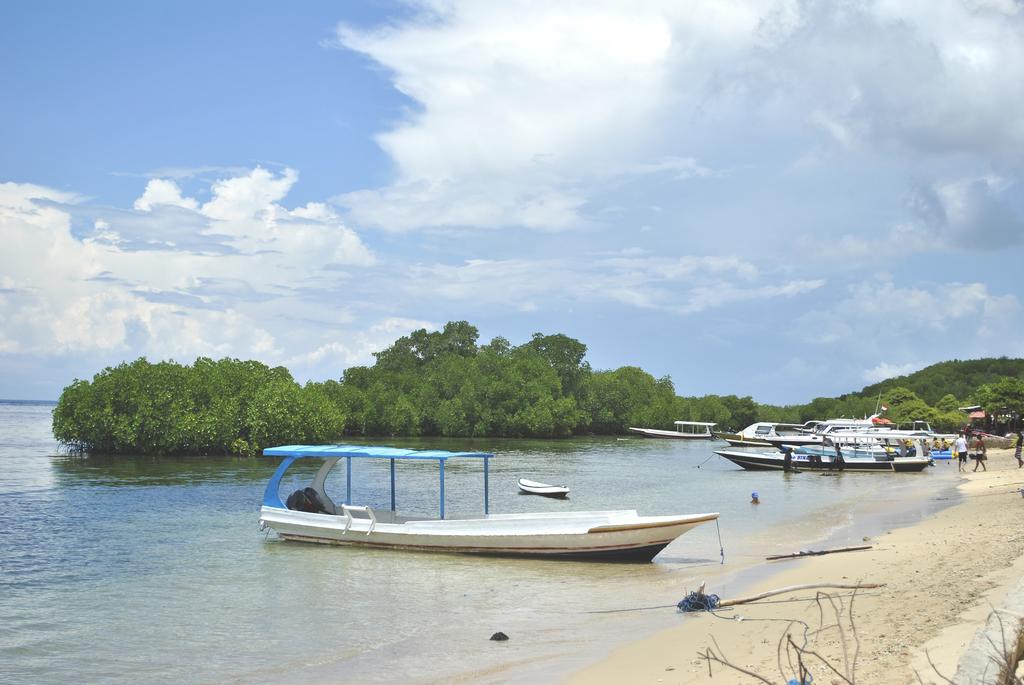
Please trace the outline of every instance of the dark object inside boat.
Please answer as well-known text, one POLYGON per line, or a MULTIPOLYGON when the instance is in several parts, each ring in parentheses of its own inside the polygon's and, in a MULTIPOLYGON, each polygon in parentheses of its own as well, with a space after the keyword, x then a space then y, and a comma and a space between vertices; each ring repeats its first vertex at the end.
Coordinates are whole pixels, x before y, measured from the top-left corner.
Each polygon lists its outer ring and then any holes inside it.
POLYGON ((312 513, 329 513, 323 504, 316 490, 311 487, 295 491, 288 496, 286 503, 288 509, 312 513))

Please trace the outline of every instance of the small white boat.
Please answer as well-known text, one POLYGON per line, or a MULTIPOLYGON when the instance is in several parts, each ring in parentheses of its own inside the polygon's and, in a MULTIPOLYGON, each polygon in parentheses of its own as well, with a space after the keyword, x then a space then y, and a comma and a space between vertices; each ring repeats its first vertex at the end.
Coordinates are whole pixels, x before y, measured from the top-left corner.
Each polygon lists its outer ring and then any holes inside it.
POLYGON ((261 529, 272 528, 282 540, 405 550, 563 558, 604 559, 618 561, 649 561, 671 542, 697 525, 718 519, 719 513, 658 516, 640 516, 635 510, 505 514, 488 514, 488 464, 493 455, 488 453, 421 451, 375 446, 335 445, 316 446, 295 445, 265 449, 263 455, 284 457, 265 489, 259 520, 261 529), (395 462, 401 460, 437 460, 440 472, 440 518, 416 521, 395 513, 395 462), (444 466, 449 459, 481 459, 484 466, 484 515, 475 518, 445 519, 444 466), (351 505, 351 459, 389 459, 391 464, 391 511, 378 513, 368 506, 351 505), (284 474, 296 461, 317 458, 324 462, 307 487, 290 494, 285 502, 279 492, 284 474), (329 472, 343 460, 346 465, 345 503, 337 505, 324 489, 329 472))
POLYGON ((668 439, 714 439, 715 437, 711 429, 716 423, 684 421, 674 421, 675 430, 667 430, 633 427, 629 427, 628 430, 642 435, 646 437, 668 439))
POLYGON ((564 486, 555 486, 521 478, 518 481, 518 485, 521 491, 525 493, 539 495, 556 498, 563 498, 567 497, 570 491, 568 487, 564 486))

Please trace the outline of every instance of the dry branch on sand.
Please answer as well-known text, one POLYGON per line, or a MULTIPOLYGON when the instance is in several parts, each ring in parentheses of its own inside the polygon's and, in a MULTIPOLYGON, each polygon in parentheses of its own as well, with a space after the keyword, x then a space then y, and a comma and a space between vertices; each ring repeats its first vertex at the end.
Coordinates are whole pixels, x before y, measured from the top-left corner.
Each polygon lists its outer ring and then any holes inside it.
MULTIPOLYGON (((825 676, 836 682, 854 685, 857 661, 860 651, 860 642, 853 613, 853 608, 857 590, 869 585, 824 584, 855 589, 847 603, 840 597, 819 591, 814 598, 819 610, 819 627, 813 631, 805 622, 795 620, 790 621, 779 640, 777 648, 777 661, 778 671, 784 682, 799 685, 806 685, 814 681, 827 682, 825 676), (818 650, 818 645, 824 635, 835 635, 840 649, 839 658, 825 656, 818 650), (803 627, 802 634, 795 639, 791 631, 796 624, 803 627)), ((712 637, 714 648, 707 648, 698 655, 707 662, 709 677, 713 676, 712 665, 717 664, 742 673, 760 682, 769 683, 777 682, 768 677, 740 667, 729 659, 712 637)), ((785 588, 749 598, 731 601, 730 605, 756 600, 764 597, 810 587, 805 585, 785 588)))

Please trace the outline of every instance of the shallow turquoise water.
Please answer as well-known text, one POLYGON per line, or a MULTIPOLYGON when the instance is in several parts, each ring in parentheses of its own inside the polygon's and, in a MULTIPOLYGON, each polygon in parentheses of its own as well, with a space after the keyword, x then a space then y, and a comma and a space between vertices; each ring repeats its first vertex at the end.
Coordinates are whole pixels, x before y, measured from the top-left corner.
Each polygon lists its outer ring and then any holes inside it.
MULTIPOLYGON (((355 682, 433 681, 472 670, 479 681, 548 679, 576 662, 599 655, 608 644, 673 621, 672 611, 594 615, 589 610, 673 604, 698 577, 739 567, 774 551, 792 551, 799 541, 859 535, 862 528, 920 516, 956 475, 942 464, 921 474, 824 476, 742 471, 711 453, 719 443, 596 438, 565 441, 513 441, 391 440, 388 444, 492 451, 491 512, 636 508, 643 514, 719 512, 727 564, 720 566, 716 526, 704 525, 674 542, 650 565, 631 565, 503 559, 335 548, 280 542, 257 531, 258 507, 277 459, 110 459, 61 456, 50 433, 50 405, 0 403, 0 682, 272 682, 313 678, 355 682), (572 497, 566 502, 518 495, 517 477, 570 485, 572 497), (499 629, 513 637, 500 645, 486 639, 499 629), (541 659, 541 673, 516 662, 541 659), (753 489, 760 494, 761 506, 748 504, 753 489)), ((437 465, 399 464, 397 501, 402 512, 430 515, 437 511, 437 465)), ((475 464, 446 468, 446 508, 450 515, 482 512, 482 474, 475 464)), ((388 465, 367 462, 354 464, 354 502, 388 508, 388 465)), ((343 493, 343 475, 328 484, 343 493)))

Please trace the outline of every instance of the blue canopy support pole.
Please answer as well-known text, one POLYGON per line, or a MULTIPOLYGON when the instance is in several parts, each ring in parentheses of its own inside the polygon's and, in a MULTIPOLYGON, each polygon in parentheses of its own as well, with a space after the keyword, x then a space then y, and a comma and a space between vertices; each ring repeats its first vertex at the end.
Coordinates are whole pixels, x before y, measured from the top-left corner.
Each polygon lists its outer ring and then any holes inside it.
POLYGON ((352 503, 351 494, 352 472, 352 462, 351 457, 346 457, 346 504, 351 505, 352 503))
POLYGON ((445 459, 439 459, 440 471, 440 517, 443 521, 445 517, 445 459))
POLYGON ((485 458, 484 459, 484 511, 485 515, 489 514, 489 459, 485 458))
POLYGON ((391 511, 396 511, 395 486, 395 460, 393 457, 390 461, 390 474, 391 496, 391 511))

